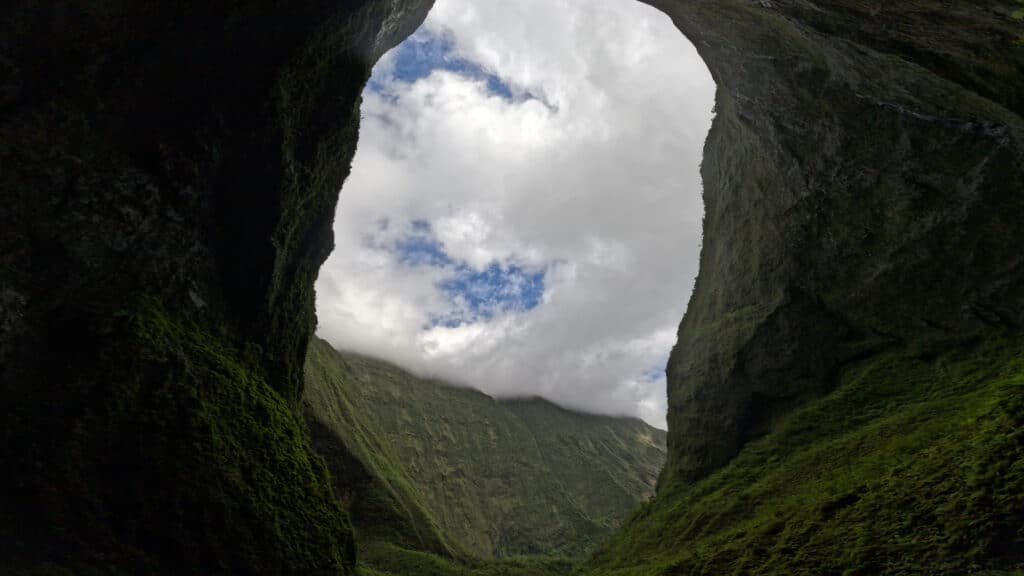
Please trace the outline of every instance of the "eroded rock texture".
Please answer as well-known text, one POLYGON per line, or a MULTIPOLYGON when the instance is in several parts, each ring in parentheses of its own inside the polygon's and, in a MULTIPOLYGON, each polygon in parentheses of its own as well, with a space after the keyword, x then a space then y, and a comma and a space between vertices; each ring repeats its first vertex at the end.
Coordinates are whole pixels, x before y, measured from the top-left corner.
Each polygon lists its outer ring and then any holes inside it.
POLYGON ((1024 77, 1024 48, 1014 42, 1021 25, 1010 18, 1013 3, 1001 1, 729 0, 653 0, 695 44, 718 82, 717 116, 706 144, 703 172, 706 213, 700 274, 669 365, 669 461, 663 481, 695 481, 728 461, 744 443, 770 429, 772 421, 795 406, 830 389, 836 371, 845 363, 893 346, 920 346, 922 353, 997 330, 1019 331, 1024 324, 1024 77))
POLYGON ((312 283, 332 245, 331 225, 337 192, 348 172, 357 137, 359 94, 378 55, 416 29, 430 7, 430 1, 170 2, 159 1, 35 2, 6 2, 0 24, 0 339, 0 563, 6 570, 66 568, 130 573, 347 573, 353 568, 351 530, 297 414, 305 349, 314 324, 312 283))

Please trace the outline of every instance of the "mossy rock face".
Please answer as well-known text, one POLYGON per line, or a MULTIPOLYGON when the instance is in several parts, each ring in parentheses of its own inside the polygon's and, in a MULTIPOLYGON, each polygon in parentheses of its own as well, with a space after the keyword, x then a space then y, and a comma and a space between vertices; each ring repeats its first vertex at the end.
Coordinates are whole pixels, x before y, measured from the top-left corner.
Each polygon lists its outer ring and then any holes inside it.
MULTIPOLYGON (((359 94, 376 57, 414 30, 429 8, 429 0, 215 1, 192 5, 166 1, 11 0, 0 19, 0 500, 0 565, 33 573, 344 573, 352 568, 348 524, 298 422, 303 360, 314 320, 312 282, 331 245, 331 214, 356 144, 359 94)), ((1024 46, 1008 0, 833 0, 653 0, 696 45, 719 85, 717 112, 703 161, 706 213, 701 272, 669 364, 669 452, 655 511, 674 512, 690 491, 759 442, 784 432, 786 419, 835 395, 845 367, 900 351, 934 360, 1024 325, 1024 46)), ((788 566, 809 524, 761 524, 763 539, 736 536, 752 545, 740 552, 715 539, 689 557, 663 557, 675 571, 728 566, 788 566), (771 536, 795 543, 767 548, 771 536)), ((1017 543, 1004 518, 982 513, 1020 503, 997 494, 966 507, 992 522, 950 529, 985 543, 962 553, 994 571, 1020 561, 999 546, 1017 543)), ((1020 463, 1001 428, 980 427, 964 447, 1001 443, 977 476, 1020 463)), ((665 546, 686 546, 687 522, 657 523, 675 536, 610 550, 659 557, 665 546)), ((961 545, 928 538, 938 524, 922 519, 915 555, 947 559, 961 545)), ((855 495, 844 491, 819 502, 822 517, 851 518, 855 495)), ((858 494, 858 502, 916 512, 920 501, 882 501, 858 494)), ((970 476, 960 468, 945 466, 954 483, 970 476)), ((857 545, 839 555, 857 563, 857 545)))
POLYGON ((706 144, 702 170, 706 211, 700 273, 668 367, 669 459, 662 482, 692 482, 726 464, 745 443, 770 431, 774 420, 835 386, 837 370, 849 362, 901 344, 940 349, 995 326, 1019 331, 1024 324, 1024 194, 1024 47, 1014 41, 1021 24, 1010 17, 1013 2, 911 0, 895 2, 772 0, 653 0, 695 44, 718 83, 717 114, 706 144))
POLYGON ((350 574, 354 564, 352 534, 346 514, 332 495, 325 467, 311 449, 301 419, 294 414, 293 404, 266 382, 259 367, 224 345, 222 337, 194 323, 177 319, 154 300, 141 299, 111 320, 116 346, 102 346, 96 360, 110 378, 83 373, 64 384, 67 397, 80 392, 76 406, 60 396, 36 396, 41 405, 20 405, 11 426, 39 426, 38 431, 5 454, 8 462, 18 462, 25 468, 8 476, 3 510, 5 566, 37 572, 47 565, 75 574, 227 573, 350 574), (55 408, 66 421, 50 419, 55 408), (55 445, 53 454, 40 450, 55 445))
POLYGON ((700 274, 668 366, 669 449, 657 496, 580 571, 598 574, 930 574, 1019 569, 1024 503, 1018 497, 1022 455, 1014 430, 1019 422, 1020 336, 1024 316, 1024 138, 1024 47, 1013 41, 1021 26, 1009 16, 1014 3, 1002 1, 806 2, 799 0, 741 1, 653 0, 695 44, 718 83, 717 110, 702 164, 706 215, 700 274), (997 344, 1006 333, 1016 344, 997 344))
POLYGON ((891 350, 852 364, 841 372, 834 392, 798 407, 777 421, 772 431, 745 446, 727 465, 696 483, 667 485, 589 560, 580 573, 607 576, 705 575, 1019 574, 1024 545, 1024 337, 989 333, 982 342, 932 355, 905 348, 891 350))
POLYGON ((351 530, 321 462, 311 451, 299 408, 305 347, 314 326, 312 281, 332 245, 331 224, 336 199, 357 142, 359 94, 377 57, 420 25, 430 2, 340 1, 261 2, 59 1, 46 4, 18 0, 5 4, 0 33, 0 340, 0 565, 13 570, 60 573, 344 574, 354 569, 351 530))

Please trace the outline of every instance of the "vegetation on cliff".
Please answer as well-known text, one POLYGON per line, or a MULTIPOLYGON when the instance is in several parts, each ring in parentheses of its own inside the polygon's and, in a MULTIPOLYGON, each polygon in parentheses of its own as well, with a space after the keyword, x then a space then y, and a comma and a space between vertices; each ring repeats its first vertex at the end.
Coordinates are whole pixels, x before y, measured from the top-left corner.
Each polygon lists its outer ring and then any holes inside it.
MULTIPOLYGON (((32 574, 351 574, 354 533, 342 504, 349 503, 369 574, 558 573, 565 562, 471 563, 465 550, 522 551, 521 534, 458 535, 450 510, 478 523, 474 490, 448 461, 368 420, 372 407, 308 395, 313 442, 334 466, 329 477, 301 423, 302 365, 313 326, 312 279, 330 247, 331 213, 355 146, 358 97, 374 60, 422 21, 430 2, 368 0, 206 3, 13 0, 0 20, 0 558, 4 570, 32 574), (432 478, 430 487, 418 486, 411 465, 432 478)), ((1024 316, 1024 49, 1007 0, 806 1, 652 0, 695 42, 719 86, 718 116, 704 156, 706 223, 700 276, 670 364, 668 462, 659 493, 580 569, 581 574, 931 574, 1018 570, 1024 560, 1022 330, 1024 316)), ((550 516, 548 552, 580 550, 614 523, 591 503, 565 501, 550 516)), ((548 514, 504 496, 497 507, 533 523, 548 514)), ((439 446, 465 441, 447 424, 415 432, 439 446)), ((542 458, 524 469, 548 479, 542 458)), ((395 414, 405 427, 425 419, 395 414)))
POLYGON ((21 461, 29 468, 17 472, 5 466, 6 482, 18 477, 0 510, 0 554, 6 574, 236 574, 270 572, 281 574, 353 574, 355 544, 347 514, 334 497, 325 463, 312 451, 305 427, 292 402, 268 384, 256 361, 228 345, 201 325, 169 314, 154 298, 124 303, 113 322, 124 334, 116 347, 104 347, 96 360, 114 376, 92 384, 84 373, 67 384, 82 386, 100 400, 85 404, 71 395, 22 397, 6 427, 38 425, 39 433, 8 448, 4 462, 21 461), (41 421, 54 408, 68 415, 69 421, 41 421), (64 442, 63 448, 50 454, 44 448, 64 442))
POLYGON ((312 451, 298 407, 306 343, 314 327, 312 281, 330 249, 333 208, 356 146, 359 95, 377 56, 414 30, 430 7, 429 1, 302 0, 285 3, 215 1, 189 5, 159 0, 38 3, 16 0, 5 2, 0 27, 0 360, 0 572, 106 574, 351 574, 354 553, 347 514, 334 498, 323 463, 312 451))
MULTIPOLYGON (((1024 7, 1022 7, 1017 9, 1012 13, 1012 17, 1017 20, 1024 20, 1024 7)), ((1018 39, 1018 43, 1024 44, 1024 33, 1023 31, 1018 39)), ((1024 5, 1024 0, 1017 0, 1018 4, 1024 5)))
POLYGON ((900 349, 846 367, 834 392, 779 419, 771 433, 747 446, 726 466, 695 484, 666 484, 655 499, 638 511, 585 565, 580 573, 591 575, 732 574, 816 575, 827 574, 953 574, 1013 572, 1024 564, 1024 338, 1014 335, 980 340, 939 353, 900 349))
POLYGON ((332 350, 324 341, 315 340, 309 349, 304 400, 315 444, 334 473, 340 496, 350 507, 364 561, 377 568, 390 565, 388 559, 404 547, 412 559, 422 557, 411 550, 462 559, 531 556, 579 557, 620 524, 624 517, 653 493, 655 480, 664 460, 664 433, 634 419, 589 415, 566 410, 539 399, 499 401, 474 390, 421 379, 384 362, 332 350))

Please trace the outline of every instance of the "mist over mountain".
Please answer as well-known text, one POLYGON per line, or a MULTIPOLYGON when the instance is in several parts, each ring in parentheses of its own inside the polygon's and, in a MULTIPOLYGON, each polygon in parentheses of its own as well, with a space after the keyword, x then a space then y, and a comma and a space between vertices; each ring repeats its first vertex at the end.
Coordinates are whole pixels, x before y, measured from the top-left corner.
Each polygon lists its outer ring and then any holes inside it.
POLYGON ((615 529, 633 509, 652 496, 665 456, 665 433, 637 419, 585 414, 564 409, 542 399, 496 400, 476 390, 416 377, 389 363, 335 350, 322 340, 313 340, 308 357, 304 401, 316 447, 338 480, 360 467, 363 479, 353 491, 344 480, 339 485, 357 531, 369 540, 453 556, 462 554, 485 559, 528 555, 579 558, 615 529))

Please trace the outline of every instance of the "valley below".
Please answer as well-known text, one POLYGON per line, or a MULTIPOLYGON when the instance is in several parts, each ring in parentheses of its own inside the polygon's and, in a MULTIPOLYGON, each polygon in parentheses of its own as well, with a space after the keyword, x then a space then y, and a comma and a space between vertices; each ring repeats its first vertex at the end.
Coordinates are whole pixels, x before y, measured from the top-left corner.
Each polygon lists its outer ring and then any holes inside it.
POLYGON ((505 400, 426 379, 369 358, 334 351, 317 339, 314 280, 334 245, 331 221, 358 143, 361 95, 376 62, 424 23, 431 0, 169 1, 10 0, 0 23, 0 573, 21 576, 249 575, 284 576, 783 576, 940 575, 1021 576, 1024 572, 1024 52, 1016 0, 650 0, 695 46, 717 85, 714 119, 701 162, 704 211, 699 271, 667 365, 667 432, 635 420, 578 414, 537 399, 505 400))
MULTIPOLYGON (((651 501, 664 454, 665 433, 636 420, 573 413, 540 399, 496 400, 474 390, 420 378, 385 362, 337 351, 319 339, 312 343, 306 369, 305 407, 314 447, 324 458, 354 524, 363 574, 469 575, 668 574, 678 569, 697 574, 836 574, 918 573, 922 566, 936 566, 939 573, 970 573, 1000 550, 1013 556, 1024 502, 1024 468, 1005 457, 1020 453, 1024 408, 1024 338, 1005 336, 960 347, 935 356, 912 350, 894 350, 846 367, 834 392, 785 416, 770 434, 744 448, 728 466, 694 485, 664 484, 651 501)), ((993 576, 1019 573, 989 569, 983 573, 993 576)))
POLYGON ((334 350, 323 340, 312 341, 307 362, 304 406, 315 449, 323 456, 333 476, 338 496, 346 503, 356 531, 362 564, 379 570, 414 571, 406 562, 459 566, 504 558, 533 568, 559 569, 582 558, 617 528, 631 512, 654 494, 657 477, 665 460, 665 433, 633 418, 618 418, 572 412, 539 398, 497 400, 475 390, 415 376, 386 362, 334 350))

